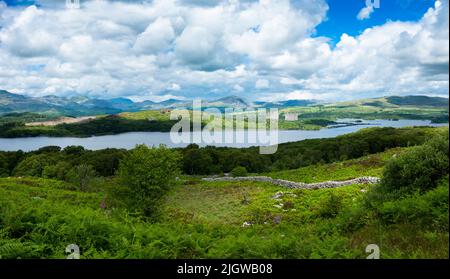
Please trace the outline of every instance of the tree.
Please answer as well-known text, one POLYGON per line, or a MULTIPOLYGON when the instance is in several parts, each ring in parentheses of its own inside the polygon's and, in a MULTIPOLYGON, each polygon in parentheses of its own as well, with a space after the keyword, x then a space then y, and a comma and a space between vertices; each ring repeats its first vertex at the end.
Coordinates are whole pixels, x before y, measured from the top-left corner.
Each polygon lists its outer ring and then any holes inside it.
POLYGON ((244 177, 248 175, 247 169, 245 167, 239 166, 237 167, 236 167, 231 171, 231 175, 234 177, 244 177))
POLYGON ((84 147, 80 146, 68 146, 63 149, 63 152, 68 155, 74 155, 78 156, 85 152, 85 151, 84 147))
POLYGON ((22 160, 16 167, 13 172, 15 176, 32 176, 41 177, 43 171, 46 166, 52 165, 56 163, 56 157, 50 154, 40 154, 38 155, 32 155, 22 160))
POLYGON ((180 173, 179 164, 180 166, 181 156, 177 151, 169 149, 164 146, 150 148, 144 145, 137 145, 120 163, 118 173, 121 184, 127 188, 127 203, 130 209, 142 212, 146 216, 150 216, 154 211, 156 205, 159 200, 169 189, 175 180, 176 176, 180 173))
POLYGON ((214 165, 211 157, 204 150, 200 149, 191 149, 193 148, 187 150, 184 154, 183 159, 183 169, 186 174, 210 174, 213 170, 214 165))
POLYGON ((96 173, 92 167, 92 166, 86 164, 82 164, 82 165, 75 166, 67 175, 67 177, 68 181, 73 183, 81 191, 86 191, 89 184, 96 176, 96 173))
POLYGON ((4 177, 9 176, 9 167, 8 161, 6 156, 0 153, 0 177, 4 177))
POLYGON ((71 164, 64 161, 60 161, 62 162, 59 162, 55 165, 51 165, 45 166, 42 173, 42 177, 47 178, 49 178, 61 180, 66 180, 67 176, 67 175, 71 169, 71 164))

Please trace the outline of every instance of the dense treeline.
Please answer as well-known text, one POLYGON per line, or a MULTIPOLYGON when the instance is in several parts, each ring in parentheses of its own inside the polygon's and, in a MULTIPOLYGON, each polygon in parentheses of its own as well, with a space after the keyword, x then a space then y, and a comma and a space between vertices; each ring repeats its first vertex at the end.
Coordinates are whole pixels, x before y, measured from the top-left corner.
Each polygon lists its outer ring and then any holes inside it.
POLYGON ((276 170, 293 169, 314 164, 335 162, 360 157, 369 154, 378 153, 390 148, 418 145, 424 143, 429 137, 428 131, 432 128, 403 128, 399 129, 391 128, 371 128, 354 133, 334 138, 324 139, 315 139, 307 140, 291 143, 282 144, 278 147, 278 151, 272 155, 259 155, 259 148, 238 149, 228 148, 219 148, 213 147, 199 148, 195 145, 192 145, 183 150, 183 170, 188 174, 211 174, 223 172, 226 174, 238 166, 243 166, 250 172, 256 173, 276 170))
MULTIPOLYGON (((359 132, 329 139, 314 139, 291 143, 281 144, 274 155, 261 155, 257 147, 239 149, 235 148, 210 147, 200 148, 194 144, 180 150, 182 155, 181 166, 184 173, 191 175, 196 175, 228 173, 237 167, 244 167, 248 172, 257 173, 275 170, 292 169, 314 164, 335 162, 359 157, 369 154, 378 153, 390 148, 418 145, 424 143, 435 129, 431 128, 372 128, 359 131, 359 132)), ((25 153, 21 151, 15 152, 0 152, 0 176, 33 176, 59 179, 64 180, 73 167, 81 165, 90 166, 97 175, 107 177, 115 175, 120 161, 129 151, 121 149, 107 149, 96 151, 86 150, 82 147, 71 146, 63 149, 49 146, 33 152, 25 153)))
POLYGON ((8 138, 25 137, 34 137, 44 135, 49 136, 60 137, 64 136, 85 137, 95 135, 97 136, 102 135, 117 134, 129 132, 145 131, 150 132, 160 131, 161 132, 168 132, 177 121, 167 120, 152 121, 144 120, 136 120, 128 119, 113 115, 96 119, 88 122, 68 124, 61 124, 56 126, 50 127, 41 126, 37 127, 27 127, 23 121, 17 121, 4 123, 0 123, 0 137, 8 138))

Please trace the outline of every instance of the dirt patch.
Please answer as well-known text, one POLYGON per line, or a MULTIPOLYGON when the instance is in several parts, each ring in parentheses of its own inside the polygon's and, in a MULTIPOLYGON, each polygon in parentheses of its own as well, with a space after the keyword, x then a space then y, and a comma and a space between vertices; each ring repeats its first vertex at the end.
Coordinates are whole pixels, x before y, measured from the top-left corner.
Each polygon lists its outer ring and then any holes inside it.
POLYGON ((58 119, 49 121, 37 122, 26 123, 25 125, 30 127, 43 126, 56 126, 62 124, 70 124, 86 122, 90 121, 96 118, 95 116, 87 116, 85 117, 80 117, 76 118, 68 117, 62 117, 58 119))

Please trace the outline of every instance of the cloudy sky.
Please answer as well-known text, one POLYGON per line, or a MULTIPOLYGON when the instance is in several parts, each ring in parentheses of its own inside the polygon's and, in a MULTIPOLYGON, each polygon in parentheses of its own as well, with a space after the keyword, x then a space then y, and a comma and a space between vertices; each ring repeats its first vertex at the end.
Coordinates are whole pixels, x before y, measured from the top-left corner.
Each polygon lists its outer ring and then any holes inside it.
POLYGON ((123 96, 138 100, 164 100, 169 98, 188 99, 196 97, 210 99, 231 95, 241 96, 251 100, 315 99, 332 101, 391 95, 405 95, 416 94, 448 97, 449 75, 449 13, 448 0, 435 1, 427 0, 374 0, 170 0, 134 1, 81 0, 80 9, 67 9, 64 0, 0 0, 0 89, 32 96, 53 95, 63 96, 80 94, 104 98, 123 96))

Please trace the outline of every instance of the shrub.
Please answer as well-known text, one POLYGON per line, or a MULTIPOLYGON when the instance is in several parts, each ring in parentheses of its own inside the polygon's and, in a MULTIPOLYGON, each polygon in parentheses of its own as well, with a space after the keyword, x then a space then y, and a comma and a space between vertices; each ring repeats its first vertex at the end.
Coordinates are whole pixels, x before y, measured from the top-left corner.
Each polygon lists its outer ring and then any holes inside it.
POLYGON ((66 177, 71 168, 71 165, 64 161, 60 161, 62 162, 59 162, 55 165, 51 165, 45 166, 42 173, 42 177, 45 178, 49 178, 61 180, 66 180, 66 177))
POLYGON ((96 173, 90 165, 83 164, 75 167, 71 170, 69 172, 67 175, 67 180, 75 185, 78 189, 82 191, 86 191, 89 184, 96 176, 96 173))
POLYGON ((320 216, 324 218, 332 218, 336 217, 341 210, 343 206, 342 202, 342 198, 334 193, 335 192, 331 192, 327 199, 322 202, 320 206, 319 213, 320 216))
POLYGON ((179 173, 180 155, 177 151, 169 149, 164 146, 149 148, 144 145, 139 145, 134 149, 129 152, 129 153, 120 163, 118 172, 122 185, 127 188, 127 203, 130 209, 142 212, 144 215, 149 216, 153 213, 157 202, 169 189, 170 185, 174 182, 176 177, 179 173))
POLYGON ((378 214, 381 220, 385 223, 399 223, 403 222, 411 224, 415 224, 429 229, 448 230, 448 223, 449 197, 448 176, 440 182, 438 187, 423 194, 417 192, 414 194, 399 200, 383 202, 378 208, 378 214))
POLYGON ((236 167, 231 171, 231 175, 234 177, 244 177, 248 175, 247 169, 245 167, 239 166, 237 167, 236 167))
POLYGON ((413 147, 410 151, 390 160, 385 167, 381 184, 377 189, 384 193, 389 193, 395 197, 398 197, 404 194, 409 194, 418 190, 424 192, 435 188, 440 180, 448 174, 449 161, 448 156, 449 148, 448 135, 438 135, 423 145, 421 146, 413 147))

